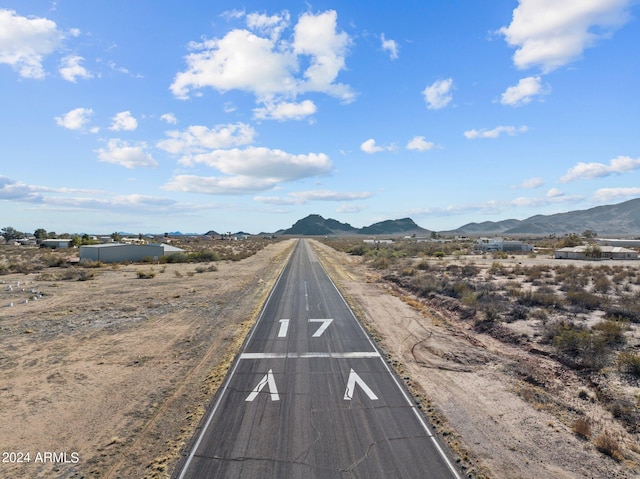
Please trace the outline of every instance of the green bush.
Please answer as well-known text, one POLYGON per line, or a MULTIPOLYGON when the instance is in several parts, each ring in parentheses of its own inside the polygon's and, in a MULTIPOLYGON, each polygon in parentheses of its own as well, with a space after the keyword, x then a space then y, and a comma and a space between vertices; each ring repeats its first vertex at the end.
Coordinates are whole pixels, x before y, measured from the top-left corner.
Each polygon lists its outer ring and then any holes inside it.
POLYGON ((524 291, 526 292, 513 291, 519 304, 523 306, 536 307, 534 306, 543 307, 555 307, 563 305, 562 299, 557 294, 550 292, 540 292, 524 291))
POLYGON ((351 247, 347 250, 348 253, 352 255, 361 256, 365 255, 369 250, 369 249, 366 245, 362 244, 358 244, 351 247))
POLYGON ((624 322, 610 320, 606 320, 595 325, 592 329, 598 332, 601 339, 605 345, 614 347, 623 345, 626 342, 625 333, 627 326, 624 322))
POLYGON ((624 373, 630 374, 636 377, 640 377, 640 355, 629 352, 623 352, 618 355, 617 361, 617 365, 619 370, 624 373))
POLYGON ((202 250, 204 251, 193 252, 188 254, 188 260, 195 262, 205 262, 220 261, 220 254, 215 251, 209 250, 202 250))
POLYGON ((582 289, 567 291, 565 296, 568 303, 581 309, 592 310, 600 309, 602 305, 606 302, 603 298, 592 293, 586 291, 582 289))

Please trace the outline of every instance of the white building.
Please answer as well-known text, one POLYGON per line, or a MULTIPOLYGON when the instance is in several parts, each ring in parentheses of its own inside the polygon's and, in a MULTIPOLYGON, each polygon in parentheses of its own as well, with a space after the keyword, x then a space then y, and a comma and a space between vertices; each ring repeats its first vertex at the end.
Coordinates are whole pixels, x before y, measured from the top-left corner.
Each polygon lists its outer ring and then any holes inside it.
POLYGON ((90 260, 93 261, 100 261, 105 263, 116 262, 134 262, 149 258, 156 260, 161 257, 184 252, 184 250, 167 244, 148 244, 142 245, 115 243, 105 243, 107 244, 87 245, 80 247, 80 261, 90 260))
POLYGON ((501 251, 508 252, 530 252, 534 250, 534 247, 530 244, 525 243, 521 241, 511 240, 505 240, 502 238, 479 238, 476 242, 480 250, 487 252, 501 251))
POLYGON ((559 249, 554 252, 554 257, 557 259, 593 260, 613 259, 616 260, 638 260, 638 252, 626 248, 610 246, 599 246, 595 248, 594 247, 584 246, 568 247, 559 249))

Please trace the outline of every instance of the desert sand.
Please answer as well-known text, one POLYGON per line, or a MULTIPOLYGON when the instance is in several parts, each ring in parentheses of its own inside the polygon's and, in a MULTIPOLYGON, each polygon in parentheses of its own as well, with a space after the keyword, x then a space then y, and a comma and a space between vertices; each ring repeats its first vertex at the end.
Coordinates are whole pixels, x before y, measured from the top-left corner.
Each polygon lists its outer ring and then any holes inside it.
MULTIPOLYGON (((216 262, 217 271, 196 270, 193 264, 106 266, 95 271, 92 279, 85 281, 56 280, 55 267, 42 272, 3 275, 0 301, 0 445, 7 461, 0 463, 0 478, 168 478, 188 443, 291 251, 293 240, 271 244, 246 260, 216 262), (153 273, 141 280, 139 271, 153 273), (28 454, 30 462, 16 461, 28 454)), ((590 409, 590 416, 623 437, 605 412, 579 398, 579 380, 543 356, 528 353, 471 330, 446 309, 426 304, 388 284, 355 258, 314 241, 313 245, 321 261, 391 363, 414 394, 441 437, 449 445, 468 478, 638 478, 636 464, 611 459, 574 434, 559 402, 590 409), (532 377, 546 377, 544 387, 535 388, 513 372, 515 368, 529 368, 532 377), (523 394, 544 394, 560 399, 554 402, 541 397, 539 403, 523 400, 523 394)))

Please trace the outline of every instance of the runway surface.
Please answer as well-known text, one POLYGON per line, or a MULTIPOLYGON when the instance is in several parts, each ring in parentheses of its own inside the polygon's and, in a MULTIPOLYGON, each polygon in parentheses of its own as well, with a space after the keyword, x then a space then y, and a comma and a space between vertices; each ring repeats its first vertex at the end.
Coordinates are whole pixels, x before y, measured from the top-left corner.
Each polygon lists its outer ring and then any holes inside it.
POLYGON ((368 336, 318 261, 307 240, 299 240, 287 264, 269 297, 254 328, 235 362, 185 457, 181 461, 173 477, 178 479, 227 478, 261 479, 398 478, 460 478, 458 471, 446 456, 419 411, 368 336))

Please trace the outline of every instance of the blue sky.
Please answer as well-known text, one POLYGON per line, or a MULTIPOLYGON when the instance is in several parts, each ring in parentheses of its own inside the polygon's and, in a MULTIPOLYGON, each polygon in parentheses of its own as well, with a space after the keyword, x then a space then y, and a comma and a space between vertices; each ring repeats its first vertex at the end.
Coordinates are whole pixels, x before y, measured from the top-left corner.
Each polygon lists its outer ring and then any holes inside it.
POLYGON ((640 52, 640 6, 633 0, 484 0, 379 2, 282 2, 60 0, 56 1, 0 0, 0 224, 24 230, 107 233, 118 230, 137 232, 275 231, 313 212, 361 227, 378 221, 409 216, 426 229, 451 230, 472 221, 518 219, 622 202, 640 196, 640 52))

